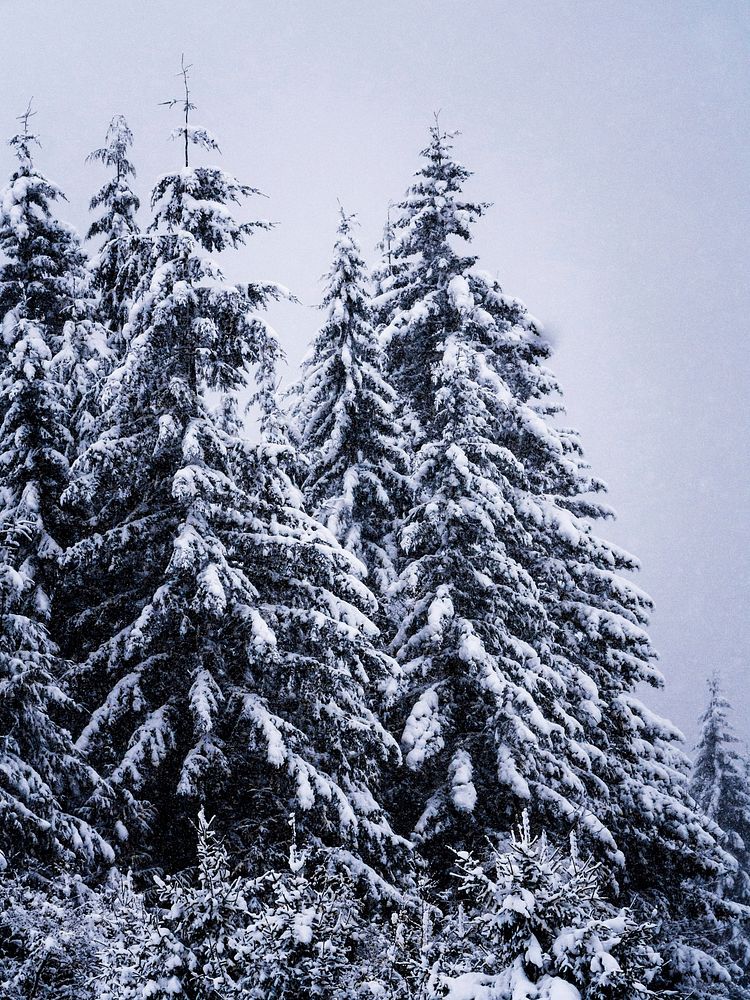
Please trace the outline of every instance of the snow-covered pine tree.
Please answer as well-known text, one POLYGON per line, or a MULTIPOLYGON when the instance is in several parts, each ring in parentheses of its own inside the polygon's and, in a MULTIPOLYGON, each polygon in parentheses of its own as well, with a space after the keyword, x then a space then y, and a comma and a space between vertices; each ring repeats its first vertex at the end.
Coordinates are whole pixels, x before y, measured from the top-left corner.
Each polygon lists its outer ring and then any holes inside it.
POLYGON ((354 218, 342 210, 332 264, 327 274, 325 296, 326 321, 316 337, 305 361, 294 412, 301 447, 309 462, 303 490, 309 508, 368 569, 368 583, 383 598, 395 578, 395 529, 405 493, 406 457, 398 442, 399 423, 395 392, 384 377, 380 348, 372 325, 367 271, 353 233, 354 218))
POLYGON ((58 574, 58 558, 71 529, 59 505, 68 476, 68 458, 74 447, 71 387, 61 383, 57 367, 67 355, 76 306, 76 282, 83 272, 83 260, 75 233, 54 218, 50 203, 61 196, 59 190, 36 171, 30 154, 35 137, 29 133, 27 111, 23 132, 10 140, 20 162, 1 198, 0 245, 5 259, 0 269, 0 313, 4 335, 0 363, 0 828, 0 855, 14 866, 56 860, 92 862, 111 858, 111 850, 83 818, 75 813, 93 791, 111 805, 109 791, 77 753, 62 717, 74 709, 59 682, 65 667, 49 634, 50 608, 58 574))
POLYGON ((248 997, 333 997, 350 1000, 367 992, 366 983, 381 960, 379 926, 363 919, 361 902, 351 873, 332 867, 325 854, 299 848, 294 834, 285 868, 268 872, 246 883, 246 896, 253 899, 242 939, 242 989, 248 997))
POLYGON ((195 873, 191 870, 178 876, 154 877, 155 887, 148 895, 156 897, 147 908, 144 895, 133 890, 131 878, 123 879, 102 897, 103 911, 102 927, 97 940, 97 957, 88 977, 96 1000, 139 1000, 150 998, 166 1000, 177 995, 193 1000, 227 1000, 244 995, 241 988, 243 947, 249 917, 245 891, 248 880, 231 875, 228 855, 213 826, 200 810, 197 827, 197 864, 195 873))
POLYGON ((59 679, 64 667, 47 630, 48 607, 45 594, 36 577, 37 555, 47 540, 36 508, 36 483, 29 477, 17 498, 12 487, 0 486, 0 503, 7 504, 0 517, 0 835, 0 867, 26 868, 32 861, 43 864, 58 862, 91 864, 113 860, 112 850, 84 818, 90 796, 112 803, 109 789, 77 753, 62 714, 76 709, 61 687, 59 679))
POLYGON ((49 378, 62 388, 62 400, 67 412, 66 420, 59 417, 60 453, 70 461, 76 456, 80 440, 91 433, 95 419, 99 383, 109 367, 110 354, 103 329, 95 314, 86 257, 76 231, 55 217, 54 202, 65 199, 63 192, 36 170, 31 151, 39 139, 28 131, 28 123, 33 114, 29 109, 24 116, 24 132, 11 140, 20 163, 6 190, 3 207, 5 222, 2 242, 6 257, 0 294, 0 315, 17 314, 23 301, 23 317, 43 325, 50 354, 49 378))
MULTIPOLYGON (((66 407, 70 416, 71 440, 69 458, 70 463, 89 445, 99 431, 100 395, 104 379, 112 367, 115 355, 109 345, 106 329, 97 317, 95 305, 88 286, 84 284, 72 303, 70 311, 71 317, 64 325, 59 349, 52 360, 49 369, 50 375, 63 389, 66 407)), ((67 509, 66 518, 70 527, 69 537, 76 538, 81 530, 74 513, 67 509)))
POLYGON ((738 749, 739 740, 729 719, 731 708, 722 690, 719 676, 715 674, 708 681, 708 704, 700 720, 700 731, 689 790, 704 813, 720 827, 725 835, 727 846, 740 863, 740 869, 737 874, 738 888, 745 887, 742 896, 750 900, 750 791, 747 785, 746 761, 738 749))
POLYGON ((108 329, 110 345, 118 358, 122 358, 124 351, 123 334, 134 292, 140 276, 136 246, 139 229, 136 217, 140 202, 131 185, 131 178, 135 177, 135 169, 129 157, 134 137, 123 115, 117 115, 112 118, 107 131, 104 146, 93 151, 86 159, 99 162, 112 171, 112 175, 90 201, 90 210, 99 212, 87 232, 87 238, 101 240, 101 246, 92 265, 93 285, 99 297, 99 316, 108 329))
POLYGON ((96 422, 99 386, 111 363, 112 356, 107 344, 106 333, 96 314, 87 259, 75 229, 59 220, 54 213, 54 202, 66 199, 63 191, 36 171, 30 151, 39 139, 28 132, 28 122, 34 113, 29 110, 23 117, 26 131, 12 139, 20 163, 7 189, 6 218, 17 221, 6 230, 8 260, 5 266, 6 278, 0 291, 0 314, 4 315, 18 306, 21 298, 26 298, 25 315, 44 324, 52 354, 48 376, 62 387, 67 416, 58 433, 66 439, 65 456, 71 462, 93 430, 96 422))
POLYGON ((414 831, 438 872, 448 870, 446 846, 462 847, 482 841, 485 835, 509 829, 516 808, 530 800, 554 825, 570 825, 580 813, 595 828, 579 772, 588 765, 572 734, 564 682, 546 660, 550 631, 537 587, 520 561, 527 536, 525 496, 515 488, 522 476, 520 461, 505 444, 510 392, 486 360, 486 343, 495 334, 492 318, 483 310, 469 308, 474 257, 460 255, 454 243, 470 239, 470 225, 484 209, 461 199, 461 189, 469 173, 451 157, 450 137, 435 124, 422 168, 402 207, 396 226, 395 260, 404 262, 387 294, 392 315, 387 330, 393 381, 415 419, 414 499, 400 536, 404 565, 396 590, 406 609, 394 643, 407 679, 398 714, 407 766, 396 811, 404 832, 414 831))
MULTIPOLYGON (((589 519, 610 515, 595 495, 603 486, 589 475, 575 432, 557 428, 551 419, 560 408, 554 379, 542 364, 550 350, 526 309, 454 249, 480 210, 461 201, 460 190, 468 173, 451 159, 448 138, 435 127, 424 165, 396 223, 395 273, 380 302, 389 309, 391 377, 417 418, 416 504, 407 518, 401 542, 410 561, 400 576, 402 589, 416 598, 413 615, 405 617, 396 645, 411 685, 406 695, 413 705, 403 737, 408 763, 419 768, 432 757, 423 793, 427 806, 417 831, 456 828, 461 806, 478 829, 507 830, 507 808, 514 800, 544 814, 547 827, 556 831, 578 822, 589 847, 606 860, 614 884, 658 901, 663 917, 690 909, 696 927, 714 919, 716 900, 685 887, 718 873, 722 854, 687 795, 686 760, 676 744, 680 733, 640 704, 634 690, 640 682, 660 683, 647 633, 648 597, 620 574, 638 565, 631 556, 595 537, 589 519), (488 675, 500 678, 497 691, 471 705, 473 657, 461 644, 468 622, 494 660, 494 674, 479 671, 479 691, 488 675), (495 773, 476 776, 476 760, 497 760, 495 773), (474 724, 488 743, 483 753, 474 753, 474 724), (502 706, 486 725, 487 704, 502 706), (518 701, 514 706, 505 693, 509 683, 518 701)), ((708 955, 703 970, 724 975, 708 955)))
MULTIPOLYGON (((79 608, 74 624, 81 641, 75 686, 88 701, 92 716, 78 742, 118 785, 156 808, 153 838, 140 841, 152 855, 178 867, 190 837, 186 819, 203 800, 247 849, 267 856, 285 840, 286 816, 298 809, 301 826, 322 841, 351 851, 351 863, 364 867, 358 850, 389 851, 395 841, 377 801, 379 762, 398 751, 367 706, 365 687, 388 677, 391 663, 372 645, 377 632, 367 616, 374 600, 356 576, 356 562, 325 529, 302 511, 298 494, 284 469, 289 446, 266 441, 257 449, 244 442, 230 400, 247 386, 249 365, 261 364, 276 350, 275 339, 257 313, 273 290, 270 286, 227 284, 212 254, 238 246, 263 223, 237 223, 230 207, 255 192, 216 167, 189 166, 160 180, 154 189, 150 283, 144 282, 130 314, 127 355, 105 386, 106 412, 102 434, 76 465, 70 501, 90 503, 97 531, 68 553, 79 608)), ((217 149, 214 139, 188 120, 192 105, 186 89, 184 126, 175 132, 187 148, 217 149)))
MULTIPOLYGON (((747 762, 738 749, 739 740, 729 719, 731 707, 723 692, 718 674, 714 674, 708 681, 708 704, 700 720, 700 731, 690 784, 691 793, 705 815, 721 828, 723 844, 736 861, 736 867, 729 868, 721 877, 722 895, 750 908, 750 791, 747 762)), ((746 976, 750 976, 750 910, 737 914, 732 926, 727 928, 731 940, 730 945, 733 955, 742 966, 746 976)))
POLYGON ((456 956, 454 963, 458 971, 445 982, 447 1000, 473 1000, 490 995, 498 1000, 579 1000, 590 997, 599 1000, 642 1000, 659 995, 652 989, 663 961, 652 945, 653 927, 630 911, 613 906, 602 896, 605 879, 598 863, 580 855, 573 836, 569 852, 554 848, 544 835, 535 838, 531 832, 527 814, 505 850, 495 845, 481 862, 468 853, 459 853, 456 868, 461 903, 444 931, 456 956))

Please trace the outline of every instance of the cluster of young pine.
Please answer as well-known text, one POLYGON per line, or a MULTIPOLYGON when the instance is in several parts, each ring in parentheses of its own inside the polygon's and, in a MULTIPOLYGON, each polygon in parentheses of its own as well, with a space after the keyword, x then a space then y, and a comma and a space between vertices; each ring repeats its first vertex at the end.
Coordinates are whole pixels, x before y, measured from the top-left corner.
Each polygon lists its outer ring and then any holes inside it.
POLYGON ((195 166, 190 157, 219 152, 211 133, 194 125, 186 72, 180 143, 185 167, 156 181, 148 227, 139 229, 129 126, 118 116, 93 157, 112 173, 93 200, 92 257, 55 211, 63 193, 37 170, 28 113, 11 144, 19 160, 0 204, 0 976, 5 997, 103 1000, 381 997, 396 1000, 615 1000, 667 996, 747 996, 747 892, 737 870, 747 859, 700 796, 692 795, 679 733, 636 699, 637 685, 661 683, 645 628, 651 601, 622 573, 636 568, 634 557, 597 537, 594 522, 610 515, 573 431, 560 425, 561 402, 541 324, 466 252, 473 227, 488 207, 462 195, 470 173, 453 158, 451 136, 434 123, 418 172, 385 232, 380 263, 371 279, 355 239, 353 217, 342 212, 324 296, 325 320, 292 391, 278 393, 279 343, 262 314, 281 286, 227 281, 217 259, 269 224, 236 221, 233 210, 256 191, 215 166, 195 166))

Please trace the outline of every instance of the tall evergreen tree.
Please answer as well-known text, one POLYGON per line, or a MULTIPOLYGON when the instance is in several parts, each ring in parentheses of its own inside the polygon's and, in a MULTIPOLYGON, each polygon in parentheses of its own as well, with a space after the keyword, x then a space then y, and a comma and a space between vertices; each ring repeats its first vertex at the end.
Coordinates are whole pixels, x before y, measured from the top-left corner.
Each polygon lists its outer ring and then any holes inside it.
MULTIPOLYGON (((456 248, 483 207, 464 202, 460 192, 469 173, 452 159, 449 138, 435 126, 424 164, 401 209, 390 282, 384 282, 380 305, 387 309, 392 379, 416 417, 416 502, 407 518, 401 541, 407 561, 400 585, 413 601, 396 641, 408 681, 404 704, 408 714, 403 739, 407 762, 420 773, 424 811, 415 828, 421 837, 466 837, 468 831, 508 830, 509 812, 526 802, 556 831, 577 822, 598 856, 606 859, 614 887, 652 898, 665 916, 690 906, 696 928, 716 919, 716 899, 698 887, 720 870, 723 856, 687 794, 686 759, 676 745, 680 733, 645 708, 634 695, 639 682, 660 683, 645 625, 650 604, 645 594, 619 574, 638 565, 632 557, 596 537, 589 522, 611 513, 594 495, 604 487, 588 473, 576 434, 555 424, 557 384, 542 363, 550 352, 533 317, 456 248)), ((724 975, 708 957, 711 974, 724 975)))
POLYGON ((301 446, 310 461, 303 489, 309 508, 367 568, 372 587, 383 596, 396 577, 394 529, 405 492, 406 458, 398 442, 398 418, 396 394, 383 375, 381 353, 372 324, 367 272, 352 230, 354 219, 342 210, 332 265, 328 271, 323 305, 328 315, 303 365, 303 376, 297 395, 295 414, 301 446))
POLYGON ((469 173, 451 158, 449 137, 436 125, 424 154, 426 162, 409 191, 396 224, 395 277, 385 295, 392 317, 386 330, 392 378, 414 420, 414 500, 401 534, 404 566, 397 589, 406 609, 394 643, 407 680, 401 704, 402 742, 411 774, 402 781, 401 819, 434 858, 441 845, 466 846, 491 831, 508 830, 518 806, 530 799, 559 823, 570 823, 581 809, 596 833, 607 834, 589 813, 580 773, 587 764, 585 753, 570 736, 574 730, 563 682, 546 660, 549 628, 536 585, 521 563, 520 552, 527 534, 526 496, 513 488, 520 476, 519 461, 505 443, 510 393, 486 360, 486 343, 495 333, 491 316, 471 303, 473 257, 460 255, 455 241, 470 239, 470 223, 482 214, 484 206, 463 201, 460 191, 469 173))
MULTIPOLYGON (((257 363, 267 375, 266 357, 277 350, 271 334, 256 312, 274 291, 270 286, 227 284, 211 254, 238 246, 263 223, 236 223, 229 208, 255 192, 217 167, 189 167, 160 179, 152 194, 151 281, 144 284, 131 312, 126 359, 107 381, 104 431, 78 463, 70 500, 90 504, 98 531, 73 549, 68 557, 81 601, 75 623, 79 637, 77 686, 93 711, 79 743, 107 772, 114 784, 153 804, 159 822, 149 846, 173 865, 187 838, 187 815, 203 800, 248 848, 265 854, 283 841, 286 818, 293 807, 318 841, 350 851, 352 862, 364 867, 358 850, 387 854, 395 841, 377 801, 378 761, 397 751, 366 705, 365 686, 387 679, 391 665, 372 645, 376 630, 367 617, 372 598, 355 575, 355 562, 326 530, 305 514, 284 468, 287 445, 265 441, 256 449, 244 442, 232 398, 248 385, 249 367, 257 363)), ((190 122, 191 103, 186 78, 185 123, 175 134, 186 146, 217 150, 213 137, 190 122)))
POLYGON ((135 169, 129 157, 129 150, 133 143, 133 135, 123 115, 117 115, 112 118, 107 131, 104 146, 93 151, 87 159, 100 162, 112 171, 112 175, 90 201, 90 210, 100 212, 89 227, 87 239, 101 239, 101 245, 93 265, 93 285, 99 296, 99 315, 110 332, 110 343, 119 358, 124 354, 123 331, 138 278, 137 238, 139 231, 136 215, 140 205, 139 198, 131 188, 131 178, 135 178, 135 169))
POLYGON ((60 380, 56 367, 68 347, 77 293, 76 284, 84 268, 76 235, 53 217, 51 203, 62 194, 35 169, 30 150, 36 138, 28 132, 29 111, 24 117, 24 132, 11 139, 19 164, 1 198, 0 245, 5 259, 0 269, 0 312, 4 337, 0 365, 0 828, 0 853, 21 866, 31 857, 41 861, 110 859, 112 850, 75 810, 84 809, 91 793, 107 797, 103 783, 77 753, 61 716, 74 708, 59 682, 66 668, 48 632, 60 553, 70 530, 59 504, 68 476, 68 457, 73 449, 70 388, 60 380))

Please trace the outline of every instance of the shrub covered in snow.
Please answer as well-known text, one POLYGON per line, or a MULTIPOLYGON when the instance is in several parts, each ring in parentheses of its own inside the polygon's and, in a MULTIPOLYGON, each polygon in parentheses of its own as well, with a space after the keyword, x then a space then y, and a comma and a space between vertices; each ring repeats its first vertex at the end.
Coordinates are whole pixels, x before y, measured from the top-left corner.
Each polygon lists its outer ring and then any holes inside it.
POLYGON ((80 877, 61 874, 52 881, 31 871, 24 876, 0 874, 0 996, 5 1000, 76 1000, 88 996, 87 979, 90 970, 96 966, 95 932, 97 905, 97 895, 86 886, 80 877))
POLYGON ((544 834, 537 837, 531 833, 527 815, 506 849, 493 847, 482 862, 465 852, 458 855, 457 874, 466 909, 454 919, 453 946, 469 958, 470 971, 448 979, 446 996, 452 1000, 632 1000, 656 996, 650 985, 659 971, 662 960, 651 944, 651 927, 630 910, 612 905, 601 894, 602 873, 597 862, 579 855, 574 836, 567 851, 552 846, 544 834))

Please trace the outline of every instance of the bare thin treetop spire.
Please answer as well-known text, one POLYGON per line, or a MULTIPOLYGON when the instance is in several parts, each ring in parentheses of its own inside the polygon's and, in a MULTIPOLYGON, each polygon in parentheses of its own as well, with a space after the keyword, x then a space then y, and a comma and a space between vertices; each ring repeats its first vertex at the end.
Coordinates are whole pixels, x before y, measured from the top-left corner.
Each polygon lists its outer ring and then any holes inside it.
POLYGON ((29 120, 37 114, 37 112, 32 110, 33 97, 31 97, 25 111, 22 115, 17 116, 17 120, 23 123, 24 131, 24 136, 28 137, 29 134, 28 129, 29 120))
MULTIPOLYGON (((190 101, 189 76, 189 72, 192 68, 192 64, 185 64, 184 57, 184 52, 181 55, 181 67, 180 71, 177 75, 182 77, 185 93, 182 105, 184 116, 184 125, 182 128, 175 130, 174 136, 178 135, 182 135, 184 139, 184 148, 185 168, 189 169, 190 116, 190 112, 197 107, 190 101)), ((169 107, 172 107, 181 102, 176 98, 161 103, 169 107)))
POLYGON ((189 115, 190 111, 196 107, 190 102, 189 81, 189 70, 193 64, 185 65, 183 52, 181 55, 181 70, 180 74, 183 78, 185 93, 185 98, 183 107, 185 118, 184 143, 185 167, 189 168, 189 142, 188 137, 189 115))

